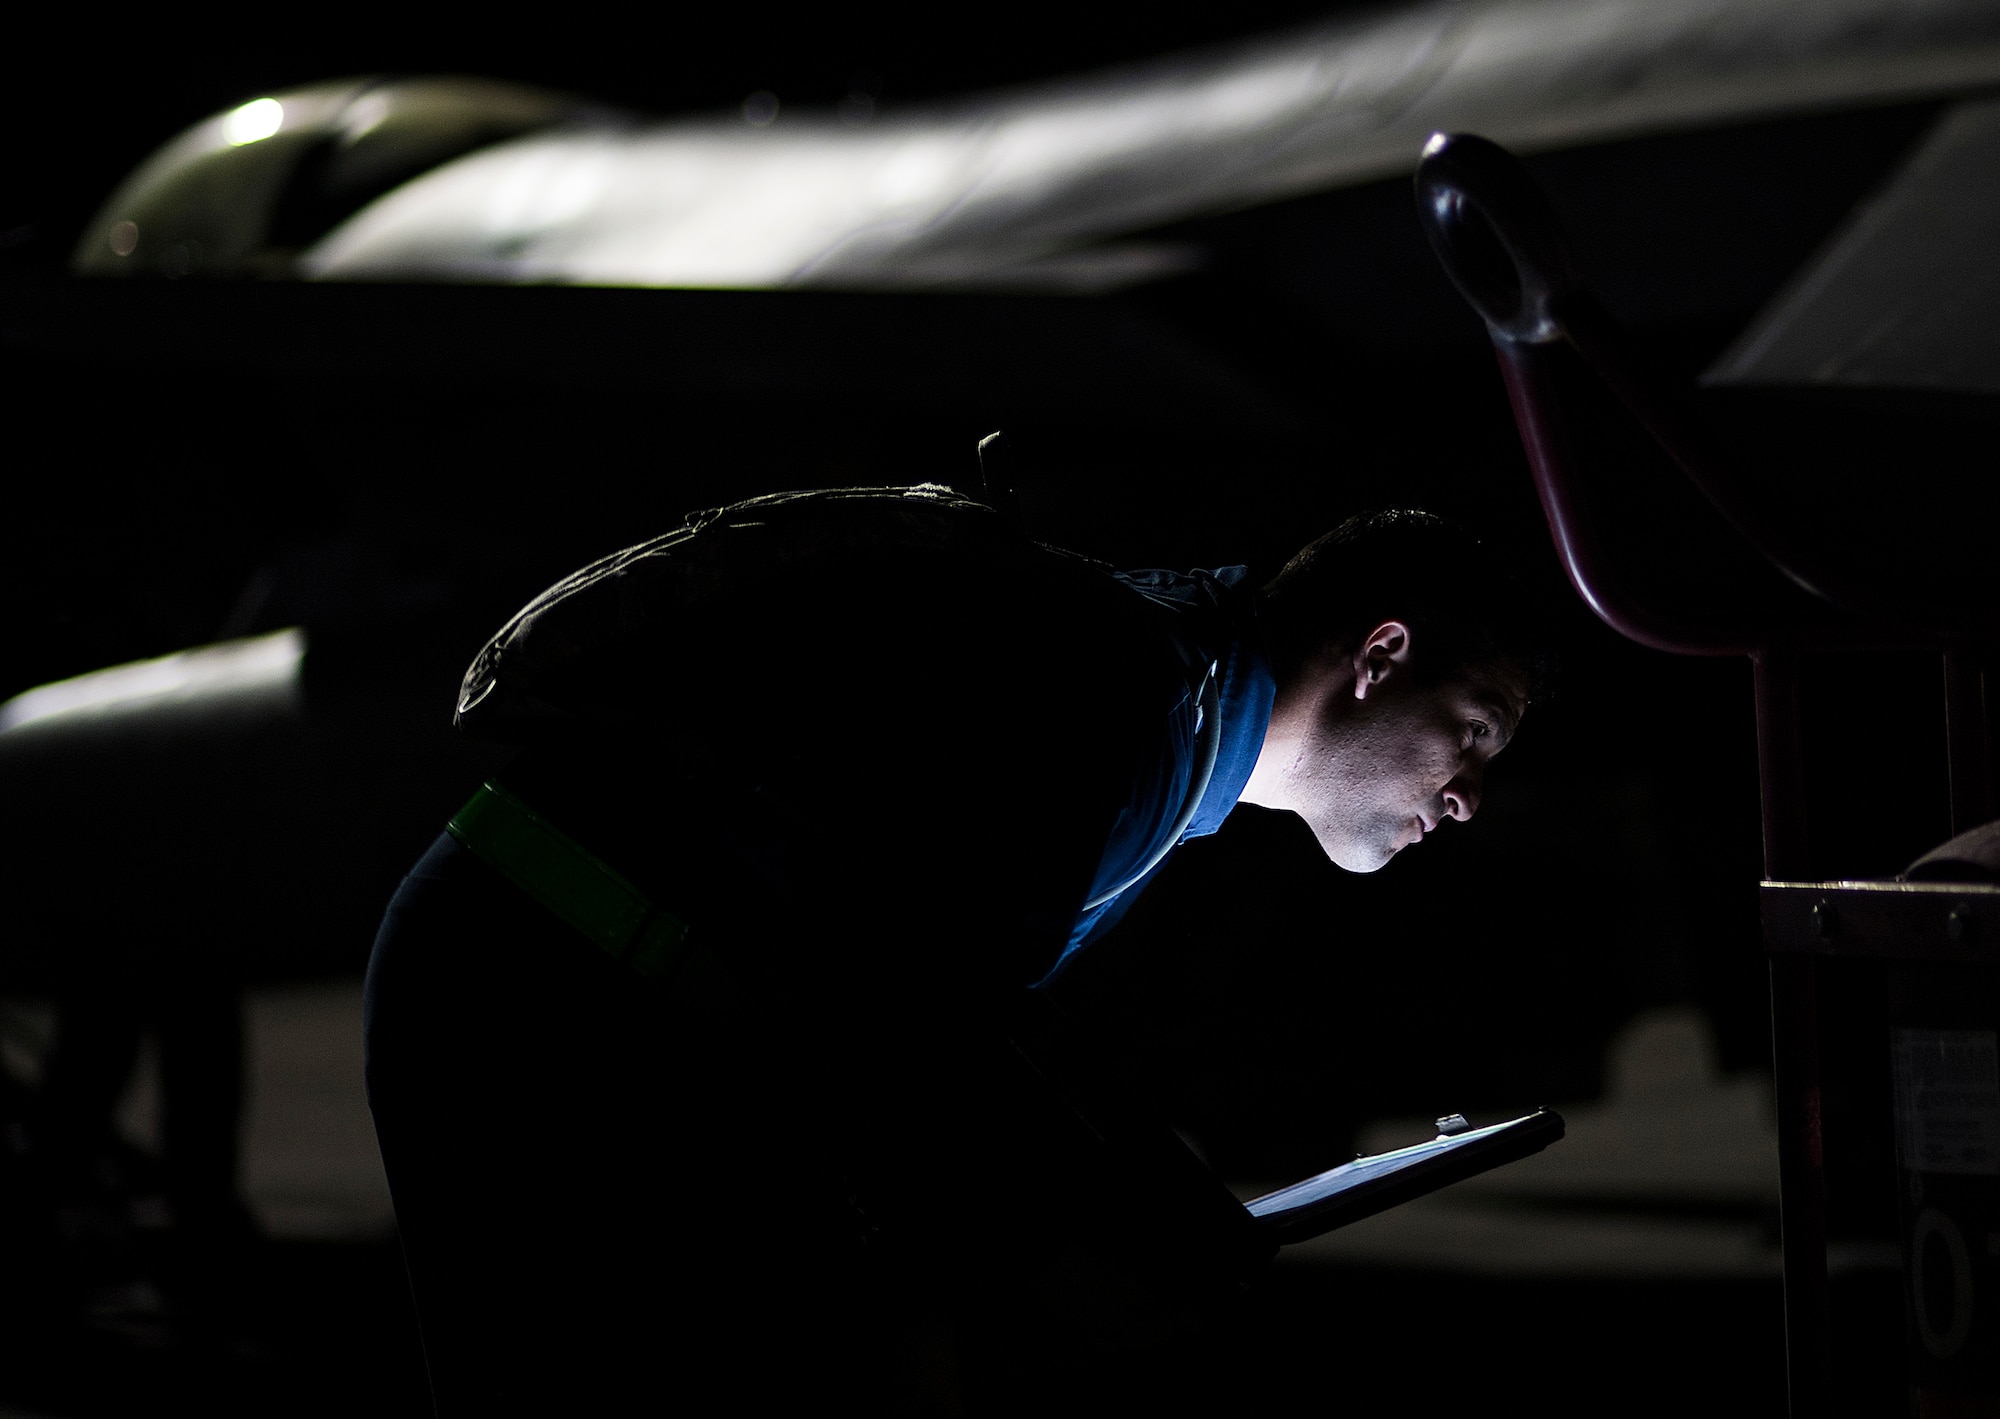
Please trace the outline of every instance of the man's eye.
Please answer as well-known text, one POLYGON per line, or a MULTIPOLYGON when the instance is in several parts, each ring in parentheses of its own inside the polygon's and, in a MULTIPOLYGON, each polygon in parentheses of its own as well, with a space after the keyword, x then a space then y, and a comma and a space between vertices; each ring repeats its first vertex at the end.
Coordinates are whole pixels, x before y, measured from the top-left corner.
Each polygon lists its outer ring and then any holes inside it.
POLYGON ((1476 741, 1487 737, 1490 731, 1489 726, 1485 723, 1477 720, 1468 722, 1468 728, 1472 739, 1476 741))

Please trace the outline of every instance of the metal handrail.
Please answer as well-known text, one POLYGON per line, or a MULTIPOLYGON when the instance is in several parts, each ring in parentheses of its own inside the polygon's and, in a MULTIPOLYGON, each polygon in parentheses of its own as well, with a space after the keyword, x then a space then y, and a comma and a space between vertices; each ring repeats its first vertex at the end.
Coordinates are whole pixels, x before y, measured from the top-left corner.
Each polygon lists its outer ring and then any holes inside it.
POLYGON ((1640 369, 1583 283, 1553 208, 1518 160, 1498 145, 1474 135, 1438 133, 1427 142, 1415 174, 1419 218, 1446 273, 1489 328, 1558 551, 1580 596, 1612 628, 1642 644, 1684 655, 1748 653, 1777 641, 1795 645, 1866 644, 1897 632, 1949 639, 2000 632, 2000 615, 1991 607, 1968 608, 1916 600, 1892 587, 1854 577, 1799 540, 1772 512, 1747 496, 1745 482, 1715 450, 1695 420, 1640 369), (1578 483, 1556 431, 1547 347, 1566 343, 1646 431, 1755 556, 1818 604, 1773 601, 1744 609, 1740 622, 1702 625, 1657 609, 1616 570, 1617 554, 1579 508, 1578 483))

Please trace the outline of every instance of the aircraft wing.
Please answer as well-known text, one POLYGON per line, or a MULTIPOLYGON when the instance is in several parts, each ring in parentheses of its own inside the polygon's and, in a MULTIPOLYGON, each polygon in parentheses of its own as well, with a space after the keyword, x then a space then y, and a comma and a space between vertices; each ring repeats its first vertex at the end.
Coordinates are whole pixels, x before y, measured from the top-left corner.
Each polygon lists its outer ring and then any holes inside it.
POLYGON ((1991 260, 2000 240, 2000 100, 1979 99, 1953 107, 1877 196, 1860 207, 1827 245, 1749 326, 1706 376, 1715 385, 1840 385, 2000 394, 2000 271, 1991 260))

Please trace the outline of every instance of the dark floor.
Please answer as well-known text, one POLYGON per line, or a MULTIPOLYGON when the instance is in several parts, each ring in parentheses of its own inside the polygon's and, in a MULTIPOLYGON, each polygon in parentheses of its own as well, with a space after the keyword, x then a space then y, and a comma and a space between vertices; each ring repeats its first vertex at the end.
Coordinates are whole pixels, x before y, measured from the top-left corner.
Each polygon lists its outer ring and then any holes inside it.
POLYGON ((180 1412, 205 1415, 392 1416, 429 1414, 420 1344, 395 1241, 265 1241, 227 1267, 221 1295, 204 1283, 184 1288, 136 1273, 121 1281, 105 1276, 81 1293, 55 1294, 10 1316, 4 1368, 0 1368, 0 1414, 75 1419, 180 1412))
MULTIPOLYGON (((1088 1415, 1147 1412, 1286 1416, 1382 1402, 1405 1414, 1457 1414, 1511 1401, 1540 1415, 1685 1414, 1697 1406, 1729 1415, 1783 1413, 1780 1300, 1775 1281, 1501 1278, 1375 1268, 1277 1268, 1233 1325, 1192 1344, 1103 1366, 984 1383, 968 1407, 985 1414, 1088 1415)), ((99 1313, 87 1326, 56 1315, 10 1333, 0 1414, 86 1417, 181 1412, 210 1415, 417 1416, 429 1414, 416 1331, 393 1241, 267 1243, 233 1312, 188 1319, 99 1313)), ((1854 1413, 1894 1413, 1870 1404, 1854 1413)))
MULTIPOLYGON (((1782 1305, 1774 1224, 1775 1160, 1764 1087, 1755 1078, 1719 1075, 1697 1017, 1667 1012, 1628 1029, 1607 1061, 1607 1097, 1567 1108, 1569 1136, 1545 1153, 1286 1251, 1228 1322, 1165 1349, 1077 1367, 971 1357, 967 1419, 1158 1413, 1290 1417, 1367 1405, 1405 1414, 1464 1414, 1502 1405, 1543 1416, 1784 1413, 1782 1305)), ((243 1172, 251 1215, 186 1245, 145 1187, 146 1150, 129 1146, 91 1206, 67 1208, 39 1232, 11 1225, 0 1244, 0 1419, 115 1419, 164 1412, 388 1419, 429 1414, 420 1343, 360 1095, 354 983, 253 995, 249 1005, 254 1079, 243 1172)), ((1901 1415, 1901 1300, 1893 1260, 1865 1256, 1836 1283, 1844 1413, 1901 1415)), ((1399 1145, 1418 1121, 1375 1124, 1361 1140, 1368 1152, 1399 1145)), ((20 1167, 0 1177, 0 1199, 21 1219, 20 1167)), ((142 1078, 125 1118, 142 1135, 149 1084, 142 1078)), ((32 1036, 33 1012, 15 1006, 13 1043, 32 1036)))

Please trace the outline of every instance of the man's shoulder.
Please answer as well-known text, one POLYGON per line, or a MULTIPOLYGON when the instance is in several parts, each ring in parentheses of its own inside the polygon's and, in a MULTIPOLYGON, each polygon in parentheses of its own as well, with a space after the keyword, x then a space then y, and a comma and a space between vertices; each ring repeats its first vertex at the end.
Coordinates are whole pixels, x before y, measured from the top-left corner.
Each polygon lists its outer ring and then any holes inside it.
POLYGON ((1218 568, 1177 571, 1153 568, 1112 572, 1113 579, 1167 613, 1167 622, 1178 637, 1197 643, 1208 659, 1224 658, 1233 644, 1254 632, 1254 600, 1247 567, 1232 565, 1218 568))

